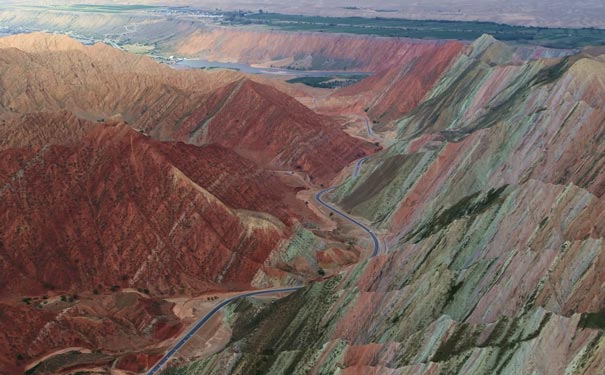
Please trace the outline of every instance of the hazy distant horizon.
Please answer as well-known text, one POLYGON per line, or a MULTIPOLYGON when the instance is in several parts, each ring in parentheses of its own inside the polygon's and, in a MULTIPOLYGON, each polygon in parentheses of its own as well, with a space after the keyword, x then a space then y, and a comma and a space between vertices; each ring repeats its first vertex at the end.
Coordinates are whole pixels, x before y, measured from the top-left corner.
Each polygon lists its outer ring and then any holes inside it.
POLYGON ((300 0, 295 2, 262 0, 147 0, 139 1, 117 0, 5 0, 4 4, 58 5, 75 4, 140 4, 181 6, 185 5, 204 8, 219 8, 225 10, 257 10, 262 9, 266 11, 296 14, 338 16, 389 17, 417 19, 430 19, 488 21, 518 25, 552 27, 590 27, 605 28, 605 3, 601 0, 578 0, 571 7, 568 1, 558 0, 513 0, 505 2, 494 0, 428 0, 421 2, 413 0, 333 0, 329 1, 319 0, 300 0))

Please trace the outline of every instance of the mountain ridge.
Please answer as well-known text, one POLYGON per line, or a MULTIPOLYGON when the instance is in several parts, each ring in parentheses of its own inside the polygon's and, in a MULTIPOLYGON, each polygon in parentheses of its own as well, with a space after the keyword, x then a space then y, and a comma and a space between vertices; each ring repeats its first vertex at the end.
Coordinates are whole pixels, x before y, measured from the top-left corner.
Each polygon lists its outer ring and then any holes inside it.
POLYGON ((574 55, 523 60, 517 48, 483 37, 451 63, 420 103, 392 125, 398 135, 386 149, 368 158, 357 176, 346 179, 332 197, 346 211, 365 218, 387 234, 384 252, 326 281, 309 286, 276 303, 259 308, 249 301, 237 302, 225 320, 234 332, 230 344, 214 355, 166 370, 167 374, 218 373, 222 363, 229 363, 239 371, 367 374, 503 373, 596 374, 604 363, 601 290, 603 254, 603 142, 605 115, 600 98, 605 97, 602 75, 605 64, 598 58, 579 52, 574 55), (264 317, 251 323, 251 316, 264 317))
POLYGON ((346 134, 331 118, 318 115, 279 90, 250 80, 238 72, 178 71, 143 57, 131 55, 103 45, 87 47, 62 36, 35 34, 0 39, 0 240, 1 327, 9 327, 1 333, 0 371, 19 372, 29 363, 66 348, 90 348, 93 353, 80 353, 84 365, 70 362, 74 353, 56 354, 50 362, 42 361, 35 371, 52 372, 63 371, 56 361, 64 355, 72 365, 86 367, 86 363, 107 366, 117 363, 127 369, 157 357, 158 347, 182 332, 191 318, 177 314, 185 298, 209 299, 213 294, 298 283, 321 276, 316 253, 328 245, 335 254, 326 269, 357 260, 356 250, 336 234, 324 240, 303 226, 322 220, 296 194, 314 185, 304 175, 313 175, 314 183, 326 183, 354 159, 375 152, 376 146, 346 134), (217 116, 206 123, 207 139, 192 137, 191 129, 211 113, 217 116), (25 321, 14 320, 18 316, 28 317, 25 321))

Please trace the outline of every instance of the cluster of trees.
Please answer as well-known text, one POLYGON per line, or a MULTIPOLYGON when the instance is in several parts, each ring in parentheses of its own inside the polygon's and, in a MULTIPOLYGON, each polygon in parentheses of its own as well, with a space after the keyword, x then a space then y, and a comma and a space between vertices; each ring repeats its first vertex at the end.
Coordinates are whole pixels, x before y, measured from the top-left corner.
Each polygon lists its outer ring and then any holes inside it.
POLYGON ((72 294, 74 295, 62 295, 60 296, 60 300, 63 302, 67 302, 71 303, 79 299, 79 296, 76 294, 72 294))
MULTIPOLYGON (((38 309, 42 309, 44 305, 48 305, 48 295, 44 295, 40 297, 27 297, 27 296, 22 298, 22 302, 27 305, 29 305, 33 302, 39 302, 34 306, 38 309)), ((60 302, 65 302, 72 303, 79 299, 79 295, 75 293, 71 295, 60 295, 60 302)))
MULTIPOLYGON (((34 303, 36 303, 35 308, 41 309, 44 305, 48 304, 49 295, 44 295, 40 297, 34 297, 26 296, 22 298, 22 302, 27 305, 34 303)), ((72 303, 79 300, 80 296, 76 293, 71 294, 60 295, 59 299, 62 302, 72 303)), ((99 283, 98 287, 93 289, 92 293, 97 296, 104 287, 99 283)), ((113 285, 108 289, 112 292, 117 292, 122 288, 118 285, 113 285)), ((44 282, 44 287, 49 290, 54 290, 55 288, 52 284, 44 282)), ((148 294, 150 293, 149 289, 145 288, 136 288, 141 293, 148 294)), ((209 297, 209 300, 213 300, 218 299, 218 297, 209 297)))
POLYGON ((24 297, 22 298, 22 302, 28 305, 33 301, 31 300, 38 300, 42 299, 43 300, 47 300, 48 298, 48 296, 46 295, 41 296, 43 297, 24 297))

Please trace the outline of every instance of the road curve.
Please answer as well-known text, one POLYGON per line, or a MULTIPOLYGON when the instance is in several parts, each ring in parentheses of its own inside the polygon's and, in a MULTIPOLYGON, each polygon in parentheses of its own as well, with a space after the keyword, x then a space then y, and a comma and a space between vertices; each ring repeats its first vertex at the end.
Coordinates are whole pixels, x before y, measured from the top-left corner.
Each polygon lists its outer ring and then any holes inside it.
MULTIPOLYGON (((242 293, 226 299, 220 303, 204 316, 198 320, 194 326, 183 336, 177 342, 156 364, 147 371, 146 375, 156 375, 164 366, 178 351, 182 347, 220 310, 231 302, 240 298, 273 293, 295 291, 304 286, 296 286, 294 287, 282 288, 254 291, 242 293)), ((316 194, 315 198, 321 205, 334 212, 348 221, 362 228, 369 236, 373 243, 373 249, 371 257, 375 257, 380 252, 380 243, 377 237, 368 227, 341 211, 337 208, 326 203, 322 198, 323 195, 336 189, 336 187, 331 187, 320 191, 316 194)), ((353 177, 357 177, 362 165, 368 158, 365 157, 358 160, 353 173, 353 177)))
POLYGON ((376 137, 378 136, 374 133, 369 121, 369 120, 366 116, 365 121, 367 129, 368 135, 372 137, 376 137))
POLYGON ((271 289, 247 292, 225 299, 199 320, 196 323, 185 335, 181 337, 175 345, 152 367, 145 373, 148 375, 152 375, 157 374, 172 357, 175 354, 202 328, 205 324, 210 319, 225 306, 237 299, 245 297, 249 297, 259 295, 294 291, 303 287, 301 286, 295 286, 293 287, 271 289))
POLYGON ((356 164, 352 177, 356 177, 358 176, 362 165, 367 159, 367 157, 365 157, 360 159, 359 159, 356 164))
MULTIPOLYGON (((315 197, 318 202, 323 206, 334 212, 348 221, 358 226, 364 230, 368 234, 371 239, 373 243, 373 249, 371 257, 375 257, 379 253, 380 249, 380 243, 377 237, 370 228, 344 213, 337 208, 326 203, 322 198, 323 195, 327 193, 336 189, 336 187, 332 187, 330 188, 324 189, 318 192, 315 197)), ((360 166, 360 164, 357 165, 360 166)))

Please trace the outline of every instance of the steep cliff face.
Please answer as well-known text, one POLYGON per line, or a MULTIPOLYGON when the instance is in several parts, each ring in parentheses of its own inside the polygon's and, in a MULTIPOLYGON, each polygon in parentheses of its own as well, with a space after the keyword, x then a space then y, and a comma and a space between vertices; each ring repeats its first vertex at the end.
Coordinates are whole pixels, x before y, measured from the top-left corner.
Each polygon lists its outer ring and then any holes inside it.
POLYGON ((542 59, 521 63, 506 63, 516 56, 511 49, 486 37, 476 42, 469 56, 462 56, 429 94, 426 101, 421 104, 398 124, 400 140, 379 158, 380 168, 368 163, 367 173, 343 186, 341 202, 344 206, 387 226, 413 225, 409 215, 415 215, 419 219, 432 215, 441 206, 452 204, 473 192, 533 178, 552 183, 568 180, 597 192, 600 188, 598 176, 590 175, 590 168, 598 168, 600 162, 597 154, 591 157, 591 161, 575 166, 575 158, 565 157, 585 148, 589 150, 600 147, 589 143, 578 148, 568 142, 589 142, 582 132, 599 135, 603 112, 598 103, 599 92, 602 88, 599 68, 602 62, 588 56, 577 55, 560 59, 542 59), (376 176, 382 176, 380 186, 376 187, 372 182, 376 176), (582 173, 573 175, 571 170, 578 166, 582 173), (443 183, 448 188, 448 194, 442 195, 443 183), (417 206, 418 202, 423 205, 420 211, 417 206), (561 136, 570 131, 568 137, 561 136))
POLYGON ((390 234, 384 253, 324 282, 315 284, 279 302, 264 306, 243 302, 236 305, 228 318, 233 330, 232 344, 216 355, 167 372, 180 374, 199 373, 217 374, 226 368, 230 373, 295 373, 398 374, 492 373, 597 374, 605 362, 602 290, 604 216, 601 138, 604 133, 605 65, 601 57, 579 54, 570 57, 522 61, 520 51, 483 36, 452 64, 420 105, 398 123, 399 141, 364 164, 360 176, 349 180, 333 197, 346 209, 371 220, 390 234), (250 321, 252 313, 263 319, 250 321))

